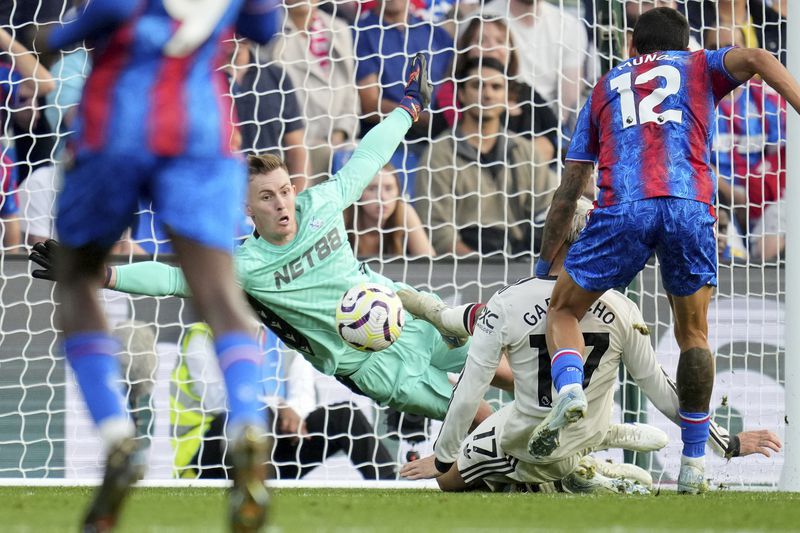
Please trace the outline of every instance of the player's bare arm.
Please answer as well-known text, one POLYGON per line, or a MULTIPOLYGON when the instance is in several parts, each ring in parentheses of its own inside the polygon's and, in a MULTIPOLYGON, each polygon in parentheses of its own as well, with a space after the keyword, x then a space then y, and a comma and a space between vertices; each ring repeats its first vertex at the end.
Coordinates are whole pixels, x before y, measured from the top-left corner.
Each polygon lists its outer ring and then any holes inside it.
MULTIPOLYGON (((590 163, 567 161, 562 181, 555 193, 546 219, 542 241, 540 260, 551 263, 564 242, 570 229, 570 224, 576 208, 578 200, 587 186, 593 172, 594 164, 590 163)), ((537 270, 537 275, 547 275, 537 270)))
POLYGON ((408 463, 402 466, 400 472, 400 476, 405 479, 414 480, 437 478, 443 474, 435 467, 435 455, 431 453, 431 455, 408 463))
POLYGON ((726 54, 724 60, 725 67, 737 80, 746 81, 756 75, 760 76, 763 80, 785 98, 796 111, 800 112, 800 85, 783 65, 769 52, 763 49, 747 48, 734 48, 726 54))
POLYGON ((25 83, 29 83, 33 85, 37 96, 42 96, 54 90, 56 85, 50 72, 42 65, 37 56, 16 40, 9 32, 4 29, 0 29, 0 49, 10 54, 14 59, 14 67, 24 79, 25 83))
POLYGON ((760 454, 766 457, 771 457, 772 453, 779 453, 782 448, 782 444, 779 438, 774 432, 764 429, 763 430, 743 431, 737 435, 738 441, 738 449, 731 450, 732 452, 731 457, 741 456, 741 457, 754 454, 760 454))

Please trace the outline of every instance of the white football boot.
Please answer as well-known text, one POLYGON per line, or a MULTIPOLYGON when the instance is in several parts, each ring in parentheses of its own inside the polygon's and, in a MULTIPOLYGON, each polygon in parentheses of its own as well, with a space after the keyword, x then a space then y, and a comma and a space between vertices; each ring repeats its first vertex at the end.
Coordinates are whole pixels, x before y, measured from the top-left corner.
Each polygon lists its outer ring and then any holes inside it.
POLYGON ((601 472, 598 461, 591 456, 587 455, 582 458, 576 468, 562 480, 562 486, 566 492, 575 493, 588 493, 595 494, 599 493, 612 494, 650 494, 649 489, 630 479, 608 477, 601 472))
POLYGON ((651 425, 640 423, 627 423, 623 424, 611 424, 607 433, 603 441, 596 449, 617 449, 617 448, 639 452, 646 452, 660 450, 668 444, 668 438, 665 432, 651 425))
POLYGON ((576 422, 586 416, 587 408, 587 400, 581 384, 570 384, 562 388, 555 403, 546 417, 533 431, 528 443, 528 450, 532 457, 537 460, 550 456, 560 443, 560 430, 566 426, 576 422))
POLYGON ((681 465, 678 479, 677 488, 678 493, 689 494, 697 494, 707 492, 709 488, 704 476, 704 457, 696 458, 692 458, 681 455, 681 465))
POLYGON ((604 476, 615 479, 625 479, 637 483, 646 489, 651 489, 653 483, 651 474, 644 469, 636 465, 627 463, 615 463, 608 461, 596 460, 596 470, 604 476))
POLYGON ((464 323, 464 312, 467 307, 475 304, 467 304, 452 308, 432 295, 428 293, 407 289, 399 289, 397 294, 406 310, 416 317, 426 321, 433 325, 450 345, 456 347, 464 346, 470 335, 464 323))

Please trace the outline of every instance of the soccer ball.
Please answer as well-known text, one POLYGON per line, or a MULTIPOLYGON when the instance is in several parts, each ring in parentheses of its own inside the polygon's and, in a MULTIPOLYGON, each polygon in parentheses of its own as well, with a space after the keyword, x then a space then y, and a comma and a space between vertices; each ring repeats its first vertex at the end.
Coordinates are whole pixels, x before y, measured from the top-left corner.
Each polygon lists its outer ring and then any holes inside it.
POLYGON ((404 323, 404 309, 401 301, 395 292, 385 286, 373 283, 361 283, 346 291, 342 298, 336 311, 336 322, 338 331, 343 340, 349 345, 361 351, 373 352, 385 349, 392 345, 400 336, 404 323))

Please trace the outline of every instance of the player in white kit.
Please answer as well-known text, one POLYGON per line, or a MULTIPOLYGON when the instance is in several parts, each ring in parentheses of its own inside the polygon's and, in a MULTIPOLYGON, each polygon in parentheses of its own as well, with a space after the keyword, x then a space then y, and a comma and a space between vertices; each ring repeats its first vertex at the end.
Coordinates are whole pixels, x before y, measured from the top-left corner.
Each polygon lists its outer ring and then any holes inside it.
MULTIPOLYGON (((620 361, 659 411, 678 425, 678 399, 674 383, 668 378, 657 362, 641 312, 635 304, 617 291, 607 291, 589 310, 580 323, 585 342, 583 387, 589 404, 588 417, 549 436, 557 442, 555 452, 537 460, 528 449, 532 430, 543 421, 552 404, 553 390, 545 333, 547 312, 559 265, 584 225, 591 203, 580 201, 566 244, 559 252, 551 278, 527 278, 499 290, 478 315, 472 331, 460 308, 448 309, 439 302, 400 291, 407 310, 429 320, 446 333, 460 335, 473 333, 466 364, 456 386, 432 456, 405 465, 400 474, 411 479, 437 477, 442 490, 462 490, 480 479, 493 483, 543 483, 563 480, 573 488, 599 465, 584 457, 591 449, 621 447, 643 451, 658 449, 666 445, 666 436, 660 431, 645 425, 622 427, 610 423, 620 361), (515 383, 515 400, 489 417, 466 438, 471 422, 504 352, 508 357, 515 383)), ((712 423, 710 444, 728 456, 756 453, 769 454, 780 449, 779 437, 766 430, 745 432, 732 439, 724 429, 712 423)))

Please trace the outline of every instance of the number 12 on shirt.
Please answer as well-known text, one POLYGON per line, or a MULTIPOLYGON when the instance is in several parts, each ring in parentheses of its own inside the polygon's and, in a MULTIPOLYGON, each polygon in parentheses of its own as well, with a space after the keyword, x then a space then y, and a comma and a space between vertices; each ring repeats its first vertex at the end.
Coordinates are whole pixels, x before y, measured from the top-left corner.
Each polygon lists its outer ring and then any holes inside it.
POLYGON ((682 123, 682 110, 668 109, 659 112, 655 110, 667 97, 677 94, 681 87, 681 73, 676 67, 668 65, 659 65, 638 75, 632 84, 632 72, 627 72, 609 80, 609 86, 620 94, 620 103, 621 119, 623 128, 649 123, 663 124, 667 122, 673 122, 682 123), (640 100, 638 106, 638 117, 633 85, 641 86, 657 78, 662 78, 665 82, 640 100))

